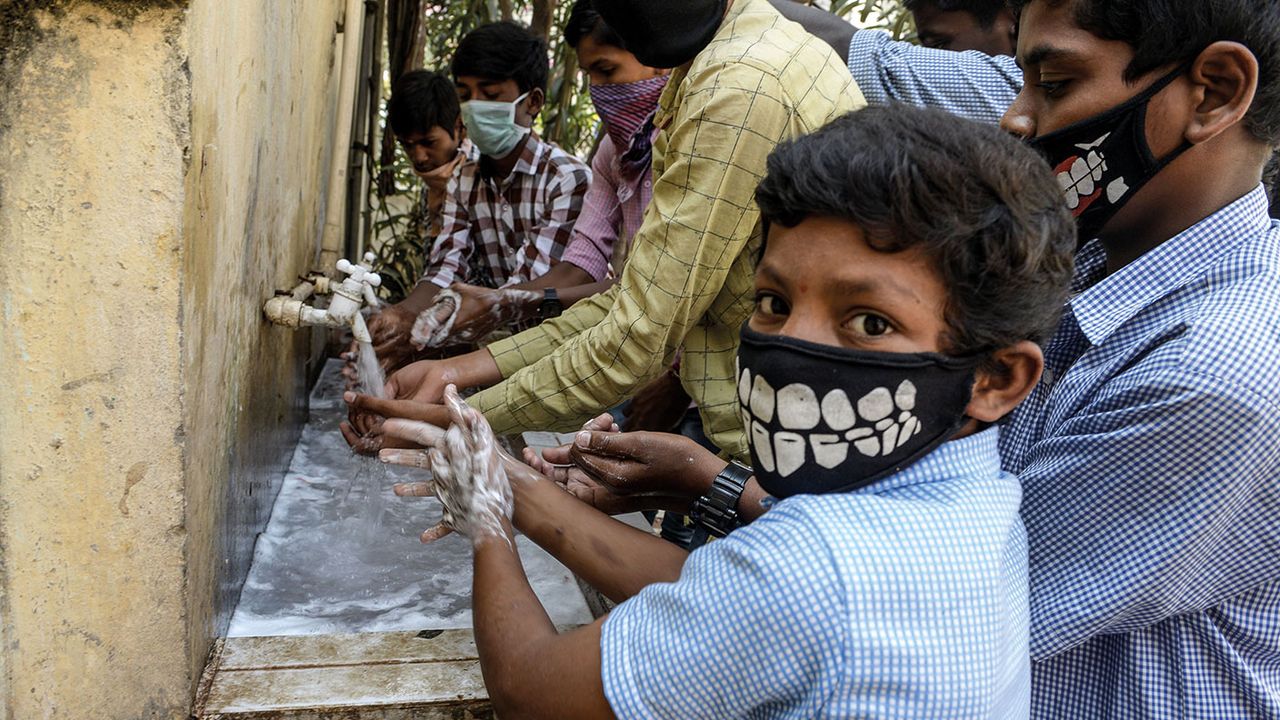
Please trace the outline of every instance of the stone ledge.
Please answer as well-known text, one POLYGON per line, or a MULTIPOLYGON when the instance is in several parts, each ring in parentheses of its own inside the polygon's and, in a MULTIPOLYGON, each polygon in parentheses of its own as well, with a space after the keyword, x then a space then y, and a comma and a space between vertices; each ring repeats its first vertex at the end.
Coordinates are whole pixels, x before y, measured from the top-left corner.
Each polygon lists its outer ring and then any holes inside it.
POLYGON ((492 715, 471 632, 466 630, 346 634, 342 635, 232 638, 221 641, 207 669, 196 703, 197 720, 395 720, 447 718, 451 720, 489 719, 492 715))

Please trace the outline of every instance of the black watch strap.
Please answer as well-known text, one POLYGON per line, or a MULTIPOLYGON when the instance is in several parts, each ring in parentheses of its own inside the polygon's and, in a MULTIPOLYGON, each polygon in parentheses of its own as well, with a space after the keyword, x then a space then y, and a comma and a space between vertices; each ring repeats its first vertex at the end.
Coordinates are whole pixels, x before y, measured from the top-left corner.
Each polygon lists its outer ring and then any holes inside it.
POLYGON ((738 519, 737 506, 747 481, 753 474, 751 468, 732 460, 715 478, 707 495, 697 498, 691 507, 690 516, 695 522, 716 537, 723 537, 740 525, 738 519))
POLYGON ((563 305, 558 296, 558 291, 554 288, 545 288, 543 298, 539 306, 538 311, 539 319, 547 319, 558 317, 563 311, 563 305))

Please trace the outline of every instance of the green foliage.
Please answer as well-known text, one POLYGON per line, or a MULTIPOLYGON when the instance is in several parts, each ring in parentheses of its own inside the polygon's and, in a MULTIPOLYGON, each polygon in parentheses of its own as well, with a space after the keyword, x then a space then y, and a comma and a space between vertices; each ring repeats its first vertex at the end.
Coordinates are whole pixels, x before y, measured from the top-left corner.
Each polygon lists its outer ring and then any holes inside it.
MULTIPOLYGON (((541 136, 582 157, 588 157, 596 143, 600 124, 588 95, 585 78, 578 71, 575 51, 563 41, 561 33, 573 0, 446 0, 424 3, 426 32, 424 68, 445 69, 461 37, 480 25, 510 17, 530 25, 549 17, 552 21, 548 39, 552 64, 545 107, 536 128, 541 136)), ((378 267, 384 281, 380 294, 389 302, 396 302, 411 290, 423 271, 425 246, 433 239, 424 236, 418 214, 420 185, 402 153, 397 152, 392 167, 395 193, 384 197, 372 191, 369 199, 373 218, 373 249, 379 256, 378 267)), ((861 27, 886 29, 899 39, 914 39, 914 28, 901 0, 833 0, 815 3, 861 27)), ((385 78, 383 97, 389 93, 390 78, 385 78)))

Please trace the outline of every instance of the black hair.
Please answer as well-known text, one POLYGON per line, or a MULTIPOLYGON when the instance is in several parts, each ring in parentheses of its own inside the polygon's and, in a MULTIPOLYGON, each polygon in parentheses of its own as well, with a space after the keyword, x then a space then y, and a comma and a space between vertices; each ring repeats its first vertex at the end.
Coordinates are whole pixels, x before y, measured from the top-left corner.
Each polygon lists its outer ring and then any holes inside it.
MULTIPOLYGON (((1280 3, 1275 0, 1077 0, 1071 0, 1076 24, 1102 39, 1126 42, 1136 53, 1125 72, 1125 81, 1131 82, 1156 69, 1191 60, 1212 42, 1233 41, 1242 44, 1254 54, 1259 66, 1257 91, 1244 123, 1254 136, 1273 146, 1280 144, 1280 3)), ((1034 0, 1009 0, 1013 9, 1019 12, 1034 0)), ((1045 0, 1056 6, 1065 0, 1045 0)))
POLYGON ((947 352, 958 355, 987 353, 1023 340, 1045 343, 1055 327, 1065 302, 1073 270, 1076 230, 1051 170, 1040 156, 1005 132, 936 110, 895 105, 869 108, 844 115, 814 133, 779 145, 767 159, 767 173, 755 192, 767 233, 772 224, 792 228, 810 216, 847 220, 862 229, 871 248, 890 253, 918 247, 933 263, 948 293, 944 314, 948 329, 944 342, 947 352))
POLYGON ((564 38, 566 43, 576 49, 584 38, 589 36, 598 44, 621 48, 625 48, 625 43, 617 33, 609 26, 592 6, 591 0, 576 0, 571 10, 564 29, 564 38))
POLYGON ((907 10, 914 12, 925 6, 932 6, 941 11, 956 11, 969 13, 974 16, 979 26, 985 30, 990 29, 1001 11, 1007 9, 1006 0, 905 0, 904 4, 907 10))
POLYGON ((546 43, 526 27, 514 21, 501 21, 480 26, 463 37, 458 46, 452 64, 453 77, 472 76, 498 81, 514 80, 521 93, 537 89, 546 91, 549 63, 546 43))
POLYGON ((425 134, 435 127, 440 127, 453 137, 456 128, 460 110, 457 94, 452 82, 441 73, 424 70, 414 70, 404 74, 394 83, 387 108, 388 122, 394 134, 402 138, 416 134, 425 134))

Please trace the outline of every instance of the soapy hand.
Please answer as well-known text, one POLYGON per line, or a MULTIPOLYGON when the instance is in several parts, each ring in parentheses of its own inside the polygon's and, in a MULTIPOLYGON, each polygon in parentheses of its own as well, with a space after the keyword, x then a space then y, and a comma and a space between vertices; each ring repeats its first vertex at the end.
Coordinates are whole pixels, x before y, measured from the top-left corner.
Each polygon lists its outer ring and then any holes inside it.
POLYGON ((478 341, 497 329, 525 318, 541 299, 541 295, 532 291, 513 289, 493 289, 459 283, 455 283, 439 294, 433 307, 421 315, 413 331, 413 342, 419 347, 439 347, 449 343, 472 343, 478 341))
MULTIPOLYGON (((384 308, 369 318, 367 325, 379 363, 384 372, 400 367, 413 357, 413 348, 410 343, 410 332, 416 319, 414 314, 396 305, 392 305, 384 308)), ((350 351, 356 352, 354 343, 350 351)))
MULTIPOLYGON (((442 436, 435 439, 429 455, 435 493, 445 509, 441 525, 467 536, 475 544, 490 538, 499 537, 511 542, 507 530, 514 511, 513 495, 496 438, 480 412, 466 405, 453 385, 445 389, 444 399, 452 423, 442 436)), ((403 421, 391 420, 384 425, 388 433, 397 434, 403 429, 396 426, 403 421)))
POLYGON ((583 431, 578 433, 569 451, 572 462, 600 485, 619 495, 634 495, 684 499, 684 507, 708 490, 715 475, 725 468, 728 463, 687 437, 666 433, 643 432, 625 433, 604 433, 583 431))
POLYGON ((460 295, 451 288, 446 288, 438 292, 432 305, 417 316, 411 331, 411 341, 416 349, 421 350, 427 347, 437 347, 444 344, 449 339, 461 302, 460 295))

